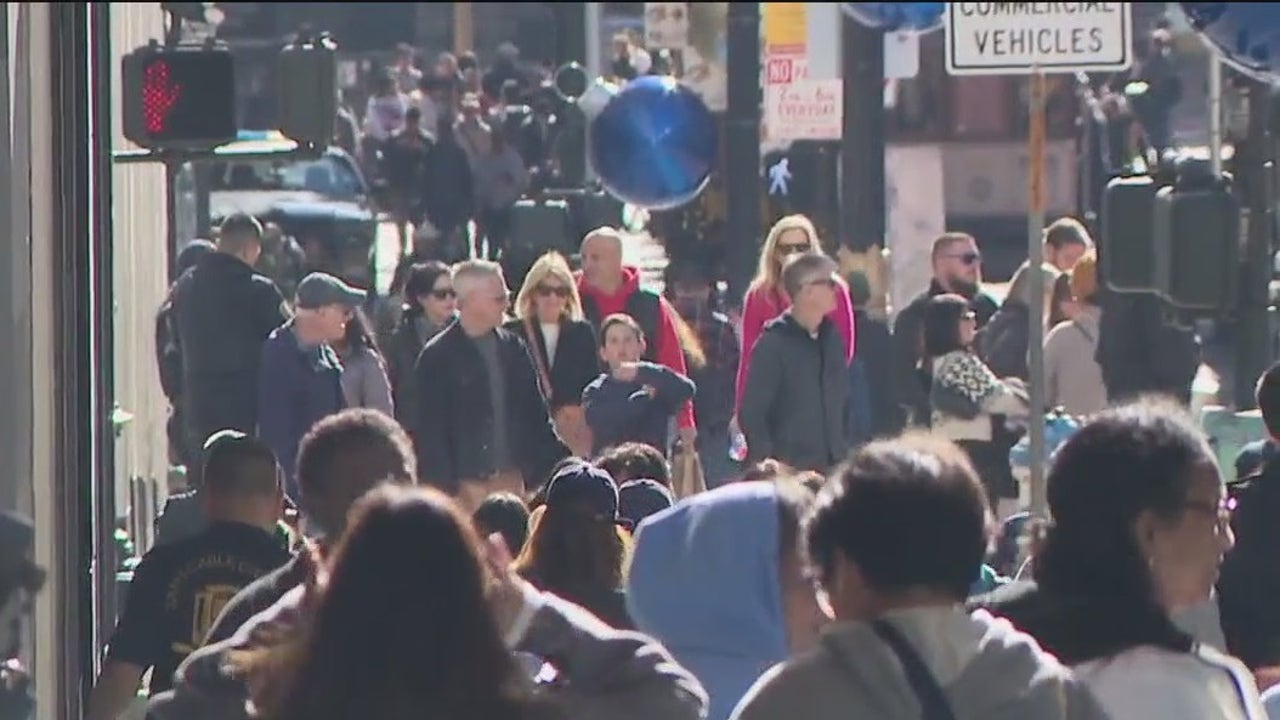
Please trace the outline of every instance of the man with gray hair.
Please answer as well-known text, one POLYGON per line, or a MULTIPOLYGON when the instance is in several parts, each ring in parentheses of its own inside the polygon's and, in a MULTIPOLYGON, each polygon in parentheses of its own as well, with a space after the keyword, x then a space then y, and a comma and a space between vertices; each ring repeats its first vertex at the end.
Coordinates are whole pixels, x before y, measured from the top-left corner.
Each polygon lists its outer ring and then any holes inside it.
POLYGON ((419 390, 417 418, 412 422, 420 479, 456 496, 468 512, 474 511, 490 493, 506 491, 522 495, 543 482, 552 466, 570 453, 553 429, 531 357, 520 337, 501 327, 511 298, 499 264, 475 259, 457 264, 452 273, 459 318, 426 345, 414 366, 419 390))
POLYGON ((849 378, 840 334, 826 315, 834 309, 839 282, 836 262, 822 253, 809 252, 789 257, 782 270, 782 285, 793 303, 787 311, 766 325, 754 348, 738 419, 748 444, 748 463, 773 458, 798 469, 823 472, 844 459, 848 451, 847 408, 849 401, 849 378))

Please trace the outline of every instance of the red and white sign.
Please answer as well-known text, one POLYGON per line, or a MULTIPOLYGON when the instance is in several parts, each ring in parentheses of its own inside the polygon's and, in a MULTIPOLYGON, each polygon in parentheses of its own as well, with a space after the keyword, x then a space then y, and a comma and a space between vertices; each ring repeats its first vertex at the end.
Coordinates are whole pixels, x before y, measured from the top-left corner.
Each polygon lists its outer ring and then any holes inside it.
POLYGON ((770 140, 838 140, 842 138, 843 100, 843 82, 839 80, 812 80, 806 79, 785 84, 771 84, 766 87, 765 98, 765 122, 770 140))
POLYGON ((806 56, 801 54, 771 54, 766 57, 765 70, 765 85, 783 85, 806 79, 808 75, 808 64, 806 56))

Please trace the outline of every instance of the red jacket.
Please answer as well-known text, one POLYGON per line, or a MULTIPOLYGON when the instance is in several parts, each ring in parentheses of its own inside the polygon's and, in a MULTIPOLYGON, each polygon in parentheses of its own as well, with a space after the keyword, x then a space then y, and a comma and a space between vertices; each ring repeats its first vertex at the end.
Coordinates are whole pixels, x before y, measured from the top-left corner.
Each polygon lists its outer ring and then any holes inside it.
MULTIPOLYGON (((660 298, 659 326, 655 337, 645 339, 652 345, 652 354, 655 361, 684 376, 688 375, 684 354, 673 318, 675 311, 664 298, 660 298)), ((623 280, 619 288, 611 294, 606 294, 599 289, 587 283, 579 271, 576 275, 579 293, 585 298, 589 296, 594 302, 602 319, 612 314, 625 312, 628 298, 640 288, 640 273, 637 268, 628 266, 623 268, 623 280)), ((677 425, 681 428, 695 428, 692 402, 686 402, 677 415, 677 425)))
MULTIPOLYGON (((751 351, 766 323, 777 317, 789 308, 791 301, 778 291, 755 287, 748 291, 745 297, 741 325, 741 350, 737 374, 735 412, 740 405, 745 386, 750 363, 751 351)), ((842 285, 837 294, 837 306, 827 317, 834 322, 845 343, 846 363, 851 362, 855 352, 855 336, 852 304, 847 288, 842 285)))

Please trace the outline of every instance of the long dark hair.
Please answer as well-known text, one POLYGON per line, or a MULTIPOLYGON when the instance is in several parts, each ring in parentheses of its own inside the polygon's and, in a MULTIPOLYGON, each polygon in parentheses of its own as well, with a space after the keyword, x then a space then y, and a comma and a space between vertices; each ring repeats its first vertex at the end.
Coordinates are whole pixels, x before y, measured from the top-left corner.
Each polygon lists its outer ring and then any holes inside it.
POLYGON ((516 563, 517 570, 527 579, 542 589, 572 598, 578 594, 596 591, 613 591, 621 588, 629 549, 624 532, 616 525, 571 505, 566 507, 543 506, 536 518, 524 548, 516 563))
POLYGON ((450 272, 449 266, 438 260, 406 264, 402 279, 402 293, 405 304, 405 314, 413 316, 423 315, 424 311, 417 298, 432 292, 438 279, 443 276, 448 276, 450 272))
POLYGON ((963 296, 951 294, 945 294, 932 297, 925 307, 923 315, 922 332, 923 357, 927 360, 939 357, 953 351, 963 349, 960 337, 959 325, 964 315, 970 311, 970 304, 963 296))
POLYGON ((371 351, 376 354, 380 354, 374 335, 370 328, 370 322, 362 309, 356 307, 346 324, 343 342, 347 349, 351 351, 363 349, 371 351))
POLYGON ((1035 579, 1042 589, 1056 597, 1093 600, 1115 610, 1124 620, 1110 624, 1128 637, 1114 636, 1115 652, 1140 643, 1186 650, 1191 640, 1173 626, 1159 600, 1153 576, 1135 536, 1134 524, 1143 512, 1150 511, 1164 517, 1176 517, 1183 509, 1196 464, 1214 462, 1210 448, 1195 424, 1181 409, 1159 400, 1147 400, 1103 411, 1068 440, 1057 453, 1047 479, 1048 503, 1052 519, 1035 560, 1035 579))
POLYGON ((446 496, 432 489, 385 486, 373 491, 355 505, 350 526, 333 554, 330 577, 313 609, 306 611, 299 637, 242 661, 241 668, 249 673, 259 711, 274 720, 347 720, 351 718, 453 720, 472 717, 499 720, 525 720, 555 717, 554 709, 542 700, 509 651, 486 602, 486 573, 471 523, 446 496))

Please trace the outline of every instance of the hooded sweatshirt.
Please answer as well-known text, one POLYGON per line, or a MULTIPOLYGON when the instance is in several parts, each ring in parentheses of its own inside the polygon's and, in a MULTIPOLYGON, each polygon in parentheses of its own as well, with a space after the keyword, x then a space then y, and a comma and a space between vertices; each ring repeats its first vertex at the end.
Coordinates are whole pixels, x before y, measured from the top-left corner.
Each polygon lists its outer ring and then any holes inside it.
MULTIPOLYGON (((646 338, 654 360, 679 374, 688 377, 688 372, 674 317, 675 311, 664 298, 658 297, 660 313, 655 337, 646 338)), ((598 327, 600 321, 612 314, 626 312, 628 300, 632 295, 640 290, 640 270, 632 266, 624 266, 620 285, 614 293, 606 293, 587 282, 580 272, 576 275, 578 290, 584 301, 589 298, 594 304, 599 316, 592 321, 598 327)), ((677 427, 682 428, 695 427, 692 402, 685 402, 677 415, 677 427)))
MULTIPOLYGON (((883 619, 897 628, 940 686, 956 720, 1107 720, 1107 716, 1087 689, 1028 636, 981 610, 969 615, 959 607, 927 607, 891 612, 883 619)), ((828 628, 818 647, 769 671, 751 690, 733 715, 736 720, 843 720, 847 718, 876 718, 880 720, 918 720, 923 710, 897 656, 866 623, 843 623, 828 628)))
POLYGON ((724 720, 760 675, 789 655, 780 578, 780 549, 777 493, 771 482, 753 482, 728 485, 693 497, 644 520, 637 531, 627 590, 628 609, 639 630, 658 638, 680 663, 699 679, 711 699, 707 720, 724 720))

